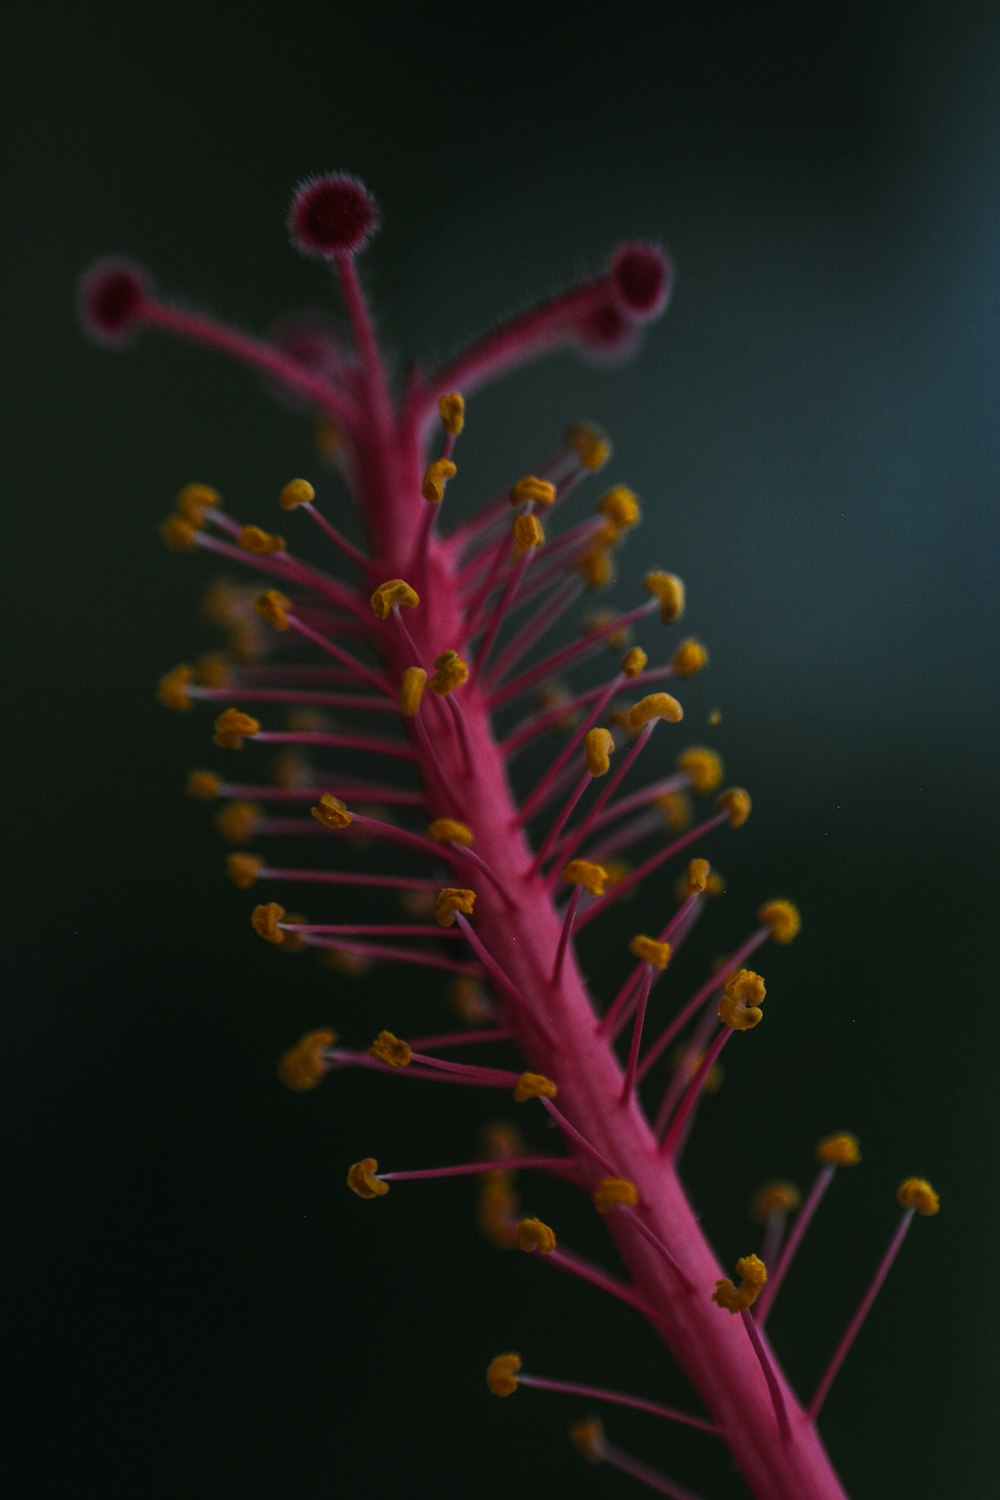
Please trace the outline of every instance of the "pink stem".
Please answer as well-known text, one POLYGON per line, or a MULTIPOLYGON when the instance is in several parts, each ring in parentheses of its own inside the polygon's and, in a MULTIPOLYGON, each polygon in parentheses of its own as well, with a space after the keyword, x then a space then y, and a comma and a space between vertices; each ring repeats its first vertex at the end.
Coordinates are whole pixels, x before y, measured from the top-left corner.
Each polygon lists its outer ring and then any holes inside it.
POLYGON ((624 1407, 660 1417, 714 1435, 719 1435, 719 1427, 708 1419, 682 1412, 648 1399, 629 1395, 601 1387, 518 1373, 517 1378, 519 1385, 624 1407))

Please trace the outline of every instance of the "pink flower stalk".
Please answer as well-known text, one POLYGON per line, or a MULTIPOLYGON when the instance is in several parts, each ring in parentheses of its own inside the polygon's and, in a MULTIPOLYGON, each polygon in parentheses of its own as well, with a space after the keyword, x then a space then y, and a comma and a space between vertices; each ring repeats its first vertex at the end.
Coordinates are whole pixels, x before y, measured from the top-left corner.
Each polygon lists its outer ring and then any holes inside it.
MULTIPOLYGON (((454 457, 469 394, 511 368, 568 344, 610 358, 628 350, 669 301, 671 264, 655 244, 623 244, 602 274, 513 318, 435 372, 411 369, 403 394, 393 390, 354 262, 378 224, 374 201, 357 179, 337 173, 303 183, 288 215, 293 244, 335 271, 350 323, 351 347, 342 347, 324 328, 288 321, 274 342, 263 342, 171 305, 130 262, 98 262, 81 282, 81 317, 96 339, 118 345, 150 326, 214 347, 246 363, 323 417, 323 445, 357 509, 365 541, 354 543, 331 521, 324 486, 295 478, 276 498, 300 539, 314 527, 314 549, 227 516, 214 489, 188 484, 163 530, 168 544, 248 566, 254 586, 216 585, 209 602, 230 637, 230 654, 167 673, 159 695, 173 709, 215 704, 215 745, 254 758, 261 743, 283 747, 275 779, 192 772, 189 792, 224 803, 218 826, 233 843, 301 836, 306 855, 287 862, 240 849, 226 863, 232 881, 263 894, 251 917, 260 937, 283 950, 311 948, 344 971, 394 963, 444 972, 462 1025, 407 1042, 383 1031, 366 1050, 342 1046, 332 1030, 314 1030, 283 1056, 279 1073, 292 1089, 313 1088, 328 1071, 355 1065, 415 1080, 489 1088, 556 1122, 559 1150, 526 1147, 515 1130, 493 1129, 481 1160, 385 1171, 370 1157, 350 1167, 348 1185, 365 1200, 421 1179, 471 1174, 480 1180, 483 1230, 618 1299, 648 1319, 689 1379, 704 1412, 679 1412, 651 1398, 524 1372, 519 1354, 500 1354, 487 1370, 490 1391, 508 1397, 519 1385, 637 1409, 724 1442, 757 1500, 842 1500, 844 1493, 816 1429, 817 1412, 914 1215, 937 1211, 934 1191, 919 1178, 900 1188, 903 1219, 812 1400, 798 1399, 765 1334, 765 1317, 837 1167, 859 1159, 853 1137, 836 1135, 819 1144, 820 1176, 786 1235, 797 1192, 775 1183, 759 1199, 766 1258, 745 1254, 730 1281, 690 1209, 678 1161, 723 1047, 760 1023, 766 984, 750 962, 766 943, 787 944, 799 931, 798 911, 785 899, 766 901, 738 951, 685 1001, 668 1001, 662 977, 718 883, 702 850, 748 819, 751 799, 739 787, 722 791, 718 756, 681 740, 682 705, 669 691, 707 663, 699 641, 670 639, 685 607, 682 581, 667 572, 647 572, 644 601, 590 620, 569 645, 545 640, 584 592, 610 580, 613 552, 641 517, 636 495, 617 484, 599 498, 594 516, 554 529, 572 493, 607 462, 610 447, 595 429, 574 427, 533 475, 511 476, 511 490, 450 527, 442 523, 462 487, 454 457), (661 930, 632 938, 629 977, 604 1003, 589 993, 576 958, 578 936, 621 896, 674 861, 680 884, 673 901, 660 881, 661 930), (622 1270, 615 1275, 559 1244, 554 1227, 519 1215, 514 1180, 521 1171, 559 1176, 589 1196, 617 1248, 622 1270), (330 886, 355 885, 403 905, 406 920, 328 920, 330 886), (619 664, 598 687, 575 684, 576 668, 611 648, 619 664), (549 769, 525 786, 515 760, 525 746, 550 746, 549 769), (503 1066, 467 1061, 466 1044, 502 1049, 503 1066), (689 794, 717 796, 711 812, 692 822, 689 794), (655 1084, 654 1067, 680 1044, 672 1077, 655 1084), (292 915, 276 898, 296 889, 310 916, 292 915), (363 868, 343 867, 363 839, 363 868), (647 648, 631 642, 641 623, 647 648)), ((584 1457, 613 1464, 660 1494, 690 1497, 690 1491, 609 1443, 593 1419, 574 1432, 584 1457)))

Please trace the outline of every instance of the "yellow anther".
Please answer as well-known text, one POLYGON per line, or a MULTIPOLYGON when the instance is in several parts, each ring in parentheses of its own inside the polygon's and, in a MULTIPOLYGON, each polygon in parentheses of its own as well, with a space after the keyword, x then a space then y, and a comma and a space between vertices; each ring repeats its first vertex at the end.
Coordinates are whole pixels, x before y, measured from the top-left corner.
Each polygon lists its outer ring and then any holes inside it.
POLYGON ((245 842, 251 837, 262 814, 262 810, 259 804, 239 799, 230 802, 219 811, 215 818, 215 825, 221 835, 229 842, 240 844, 245 842))
MULTIPOLYGON (((541 711, 554 710, 570 703, 571 695, 564 684, 553 682, 548 684, 539 691, 536 700, 537 707, 541 711)), ((579 722, 579 714, 568 708, 566 713, 551 724, 552 732, 570 733, 579 722)))
POLYGON ((818 1143, 815 1149, 815 1156, 821 1163, 842 1166, 856 1165, 861 1159, 860 1147, 857 1137, 848 1132, 839 1132, 827 1136, 818 1143))
POLYGON ((746 1310, 753 1305, 767 1280, 767 1271, 763 1262, 757 1255, 748 1255, 737 1261, 735 1270, 740 1278, 739 1286, 727 1278, 717 1281, 712 1299, 717 1305, 733 1314, 746 1310))
POLYGON ((445 697, 468 680, 469 672, 468 664, 456 650, 447 650, 439 655, 434 661, 435 671, 429 680, 430 689, 440 697, 445 697))
POLYGON ((513 520, 513 533, 515 544, 522 553, 541 546, 545 540, 545 534, 544 529, 536 516, 532 514, 519 513, 513 520))
POLYGON ((591 591, 595 591, 608 585, 614 577, 614 570, 607 541, 596 539, 582 551, 572 565, 581 576, 586 587, 591 591))
POLYGON ((494 1017, 481 983, 471 976, 460 975, 455 977, 447 987, 446 998, 453 1012, 466 1024, 472 1026, 483 1026, 494 1017))
POLYGON ((274 902, 256 905, 250 917, 254 931, 264 940, 275 945, 281 945, 286 937, 279 925, 286 915, 285 908, 274 902))
POLYGON ((210 509, 221 508, 221 499, 217 491, 212 487, 197 483, 192 483, 183 487, 178 494, 175 501, 177 512, 196 529, 202 526, 206 512, 210 509))
POLYGON ((310 809, 311 816, 328 829, 338 831, 350 826, 353 821, 352 815, 344 802, 330 793, 322 793, 318 804, 310 809))
MULTIPOLYGON (((604 865, 608 889, 613 890, 621 885, 631 872, 633 867, 628 861, 620 859, 611 859, 606 861, 604 865)), ((636 893, 633 889, 625 894, 623 899, 628 900, 633 898, 636 893)))
POLYGON ((361 1198, 368 1200, 383 1196, 389 1191, 389 1184, 377 1176, 378 1163, 376 1159, 369 1157, 351 1165, 347 1175, 347 1186, 361 1198))
POLYGON ((506 1180, 513 1174, 501 1171, 484 1173, 476 1205, 476 1220, 481 1233, 500 1249, 517 1249, 517 1219, 519 1211, 519 1199, 506 1180))
POLYGON ((419 595, 403 579, 389 579, 380 585, 371 595, 370 604, 373 612, 379 620, 386 620, 393 608, 402 607, 413 608, 419 605, 419 595))
POLYGON ((613 736, 607 728, 595 727, 588 731, 584 740, 584 748, 588 771, 592 777, 603 777, 610 770, 610 758, 615 748, 613 736))
POLYGON ((173 550, 192 550, 196 544, 198 526, 181 515, 170 515, 160 525, 160 535, 164 543, 173 550))
POLYGON ((338 974, 353 978, 360 978, 369 973, 374 965, 374 960, 362 953, 338 946, 322 947, 318 952, 319 963, 338 974))
POLYGON ((688 895, 706 891, 711 870, 709 862, 702 858, 694 858, 689 863, 685 883, 685 888, 688 895))
POLYGON ((315 498, 315 489, 309 481, 297 477, 285 484, 279 494, 279 506, 286 511, 291 511, 302 505, 311 503, 315 498))
POLYGON ((467 848, 473 843, 474 837, 472 832, 467 825, 457 820, 445 817, 434 819, 428 826, 427 835, 433 841, 439 843, 455 843, 467 848))
POLYGON ((797 907, 786 899, 776 899, 762 905, 758 911, 758 917, 769 930, 772 940, 781 944, 790 943, 797 935, 801 927, 801 918, 797 907))
POLYGON ((547 507, 555 501, 557 493, 555 485, 531 474, 520 479, 512 486, 509 498, 512 506, 518 506, 531 502, 547 507))
POLYGON ((693 637, 689 637, 680 643, 673 657, 672 664, 674 674, 681 678, 689 678, 704 669, 708 663, 708 653, 703 644, 693 637))
POLYGON ((693 819, 691 803, 683 792, 677 791, 664 794, 655 798, 653 804, 661 814, 667 827, 671 832, 679 833, 691 826, 693 819))
POLYGON ((452 436, 457 436, 463 431, 465 404, 464 399, 459 392, 455 391, 439 396, 438 409, 442 423, 446 431, 452 436))
POLYGON ((603 1425, 597 1417, 589 1417, 574 1424, 569 1431, 570 1441, 588 1463, 595 1464, 603 1461, 605 1440, 603 1425))
POLYGON ((592 1194, 592 1199, 599 1213, 603 1214, 618 1206, 633 1207, 638 1203, 638 1189, 636 1183, 627 1178, 607 1177, 601 1180, 592 1194))
POLYGON ((629 730, 634 734, 658 719, 670 723, 679 723, 683 717, 683 709, 680 703, 670 694, 658 692, 645 696, 630 709, 628 717, 629 730))
POLYGON ((517 1125, 507 1120, 495 1120, 484 1126, 481 1135, 484 1153, 489 1160, 500 1160, 517 1157, 524 1151, 524 1139, 517 1125))
POLYGON ((897 1200, 904 1209, 912 1209, 924 1216, 931 1216, 937 1213, 940 1207, 939 1196, 929 1183, 924 1179, 913 1177, 905 1180, 900 1186, 897 1192, 897 1200))
MULTIPOLYGON (((704 1049, 682 1045, 672 1050, 670 1057, 670 1064, 673 1071, 683 1076, 685 1081, 689 1083, 695 1076, 705 1057, 704 1049)), ((723 1082, 723 1070, 717 1062, 712 1065, 702 1081, 702 1093, 713 1094, 719 1091, 723 1082)))
POLYGON ((522 1367, 522 1360, 517 1353, 507 1353, 496 1356, 487 1367, 486 1380, 488 1388, 493 1395, 504 1397, 510 1397, 518 1387, 517 1374, 522 1367))
MULTIPOLYGON (((280 951, 286 955, 304 952, 308 946, 305 935, 298 931, 284 930, 284 939, 280 946, 280 951)), ((285 924, 302 924, 307 922, 307 917, 301 913, 287 912, 284 918, 285 924)))
POLYGON ((602 865, 582 859, 576 859, 569 862, 562 871, 562 878, 570 884, 583 887, 589 894, 599 897, 605 894, 608 877, 607 871, 602 865))
POLYGON ((419 711, 428 677, 427 671, 414 665, 404 670, 401 682, 399 702, 400 710, 404 715, 412 717, 419 711))
POLYGON ((718 811, 726 813, 731 827, 736 828, 742 826, 749 817, 752 806, 749 794, 742 788, 735 787, 726 790, 719 797, 716 804, 718 811))
POLYGON ((527 1253, 538 1252, 544 1256, 556 1249, 557 1241, 554 1230, 538 1218, 521 1219, 516 1228, 517 1242, 520 1249, 527 1253))
POLYGON ((200 685, 213 688, 231 686, 230 663, 229 657, 223 652, 209 652, 201 654, 195 665, 196 680, 200 685))
POLYGON ((287 613, 291 606, 291 600, 283 593, 275 589, 267 589, 255 601, 256 612, 276 630, 281 631, 288 629, 290 624, 287 613))
POLYGON ((611 453, 611 445, 598 429, 588 424, 580 423, 571 426, 565 433, 565 440, 568 446, 575 451, 584 469, 590 472, 595 472, 605 465, 611 453))
POLYGON ((277 1069, 280 1080, 293 1091, 303 1092, 315 1088, 326 1072, 325 1050, 337 1044, 338 1036, 333 1030, 316 1030, 304 1035, 295 1046, 284 1053, 279 1060, 277 1069))
POLYGON ((468 917, 473 915, 477 894, 473 889, 444 887, 440 890, 434 903, 433 910, 435 920, 440 927, 447 928, 454 926, 457 914, 461 914, 468 917))
POLYGON ((245 550, 254 554, 267 555, 283 552, 285 548, 284 538, 276 534, 269 533, 259 527, 252 525, 243 527, 237 539, 238 545, 245 550))
POLYGON ((655 571, 647 574, 643 580, 643 587, 659 601, 661 618, 664 623, 669 624, 674 622, 683 614, 685 602, 685 587, 682 580, 675 575, 663 572, 655 571))
POLYGON ((180 664, 159 678, 157 689, 157 698, 162 705, 176 711, 188 711, 194 707, 189 691, 194 675, 193 669, 188 664, 180 664))
POLYGON ((186 790, 188 795, 198 800, 212 800, 217 796, 222 785, 222 779, 214 773, 204 770, 198 769, 190 772, 187 779, 186 790))
POLYGON ((252 737, 260 732, 261 724, 257 719, 234 708, 229 708, 222 713, 215 722, 213 741, 218 747, 230 749, 241 749, 244 737, 252 737))
POLYGON ((226 855, 226 872, 229 879, 240 889, 249 889, 254 885, 265 862, 261 857, 252 854, 240 852, 226 855))
POLYGON ((624 675, 631 679, 638 677, 643 673, 648 663, 648 655, 641 647, 632 647, 624 656, 621 663, 621 670, 624 675))
POLYGON ((421 485, 421 496, 430 504, 439 504, 443 499, 447 483, 458 472, 455 463, 448 459, 440 458, 428 464, 421 485))
POLYGON ((543 1075, 531 1072, 523 1072, 520 1077, 513 1091, 514 1102, 520 1103, 536 1098, 554 1098, 557 1094, 557 1086, 553 1081, 543 1075))
POLYGON ((405 1068, 412 1062, 412 1050, 406 1042, 387 1030, 382 1030, 368 1049, 369 1054, 393 1068, 405 1068))
POLYGON ((742 968, 730 977, 724 987, 719 1005, 718 1016, 731 1030, 746 1031, 755 1027, 762 1019, 761 1006, 767 994, 763 977, 751 970, 742 968))
POLYGON ((791 1182, 780 1180, 766 1183, 756 1192, 751 1203, 751 1215, 760 1222, 794 1211, 798 1207, 801 1200, 801 1194, 798 1188, 791 1182))
MULTIPOLYGON (((613 652, 624 651, 629 647, 632 637, 631 627, 623 626, 608 633, 604 633, 602 643, 609 650, 613 652)), ((585 633, 596 634, 605 632, 607 627, 615 620, 616 616, 612 610, 601 610, 590 613, 584 621, 585 633)))
POLYGON ((659 942, 646 935, 637 934, 630 941, 629 950, 632 955, 661 971, 667 967, 671 956, 671 945, 666 942, 659 942))
POLYGON ((313 428, 313 438, 317 452, 323 457, 332 462, 336 462, 340 456, 343 448, 343 436, 336 424, 329 417, 323 417, 318 420, 313 428))
POLYGON ((597 509, 619 533, 636 526, 641 519, 641 510, 636 496, 632 490, 623 485, 616 485, 605 494, 598 502, 597 509))
POLYGON ((693 791, 699 794, 706 794, 716 790, 721 783, 723 768, 721 758, 714 750, 701 746, 692 746, 682 752, 678 757, 676 763, 678 769, 686 776, 693 791))

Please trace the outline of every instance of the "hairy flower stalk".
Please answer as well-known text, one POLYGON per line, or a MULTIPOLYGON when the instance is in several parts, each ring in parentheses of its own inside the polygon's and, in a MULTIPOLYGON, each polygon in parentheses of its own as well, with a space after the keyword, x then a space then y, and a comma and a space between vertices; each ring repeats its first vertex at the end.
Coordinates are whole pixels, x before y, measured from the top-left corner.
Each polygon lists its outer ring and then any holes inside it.
MULTIPOLYGON (((229 517, 213 489, 189 484, 163 531, 168 543, 250 567, 253 587, 217 586, 211 608, 230 634, 231 655, 167 673, 159 691, 169 707, 215 704, 215 745, 253 760, 260 743, 283 747, 278 778, 193 772, 189 791, 223 803, 219 828, 235 843, 302 836, 308 857, 286 863, 241 850, 228 856, 230 878, 259 895, 253 928, 279 949, 312 947, 346 970, 380 962, 433 966, 456 986, 464 1025, 418 1040, 381 1033, 366 1051, 342 1047, 332 1030, 309 1033, 282 1059, 281 1075, 292 1088, 312 1088, 329 1070, 359 1065, 419 1081, 478 1085, 514 1096, 530 1134, 530 1113, 546 1111, 558 1126, 563 1154, 540 1151, 496 1130, 482 1161, 383 1172, 371 1157, 350 1167, 349 1185, 364 1199, 425 1177, 472 1174, 483 1182, 480 1219, 487 1232, 618 1298, 648 1318, 688 1377, 707 1415, 675 1412, 652 1399, 522 1372, 519 1355, 499 1355, 487 1372, 490 1390, 508 1396, 520 1383, 680 1421, 725 1444, 757 1500, 834 1500, 845 1495, 817 1434, 815 1415, 915 1212, 936 1212, 934 1190, 913 1178, 899 1191, 904 1218, 811 1403, 793 1392, 766 1337, 764 1317, 837 1167, 858 1160, 853 1137, 833 1136, 819 1146, 820 1176, 786 1235, 797 1194, 776 1184, 761 1197, 766 1261, 746 1254, 729 1280, 688 1204, 677 1162, 722 1049, 761 1020, 766 985, 750 963, 764 944, 794 938, 799 914, 786 900, 766 902, 740 950, 689 999, 668 1001, 662 976, 713 889, 705 841, 745 822, 751 803, 741 788, 722 792, 709 816, 691 826, 687 793, 716 794, 722 772, 714 752, 682 744, 682 704, 668 691, 706 664, 701 643, 671 638, 684 607, 683 584, 670 573, 650 572, 637 605, 587 622, 579 639, 558 647, 545 639, 584 592, 609 580, 612 552, 640 518, 636 496, 619 484, 602 495, 595 516, 555 529, 571 492, 605 464, 609 445, 593 429, 575 428, 544 463, 470 518, 443 525, 462 483, 454 460, 468 395, 512 366, 566 345, 617 357, 667 305, 671 268, 656 245, 623 245, 603 274, 518 316, 433 373, 411 370, 403 396, 394 392, 364 299, 354 259, 377 225, 373 199, 356 179, 337 174, 306 181, 294 196, 288 227, 298 249, 327 261, 338 278, 352 336, 344 348, 321 327, 287 323, 273 344, 253 339, 162 301, 142 272, 125 262, 99 262, 81 283, 83 321, 104 343, 126 343, 140 327, 157 327, 230 353, 304 401, 324 419, 324 445, 357 508, 366 544, 351 542, 330 519, 328 499, 304 479, 290 480, 279 499, 295 541, 229 517), (600 1008, 581 977, 575 942, 615 899, 674 862, 683 879, 678 903, 663 901, 662 930, 633 937, 629 977, 600 1008), (552 1226, 517 1216, 516 1172, 556 1173, 590 1195, 621 1257, 617 1277, 559 1245, 552 1226), (408 915, 360 924, 328 915, 340 885, 367 888, 408 915), (525 787, 511 771, 517 751, 562 732, 547 772, 525 787), (619 665, 598 687, 555 686, 610 646, 619 665), (519 1068, 463 1061, 466 1042, 516 1049, 519 1068), (651 1088, 653 1066, 686 1035, 673 1081, 651 1088), (370 845, 363 871, 343 867, 343 855, 360 836, 370 845), (644 857, 629 867, 619 857, 645 844, 644 857), (293 889, 309 916, 285 911, 293 889), (630 628, 642 624, 645 646, 631 645, 630 628)), ((612 1463, 664 1495, 690 1493, 610 1444, 592 1421, 574 1437, 585 1457, 612 1463)))

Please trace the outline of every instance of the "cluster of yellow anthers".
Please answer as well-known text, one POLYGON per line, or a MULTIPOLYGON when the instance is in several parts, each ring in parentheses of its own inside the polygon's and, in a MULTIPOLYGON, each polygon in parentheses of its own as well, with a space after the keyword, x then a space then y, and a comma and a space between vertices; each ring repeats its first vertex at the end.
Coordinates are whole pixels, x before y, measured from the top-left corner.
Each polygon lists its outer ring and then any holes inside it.
MULTIPOLYGON (((159 698, 171 709, 216 704, 214 745, 225 752, 279 751, 270 780, 195 770, 190 795, 223 804, 216 823, 227 841, 336 850, 338 858, 307 863, 237 847, 225 863, 235 886, 341 890, 339 921, 313 921, 268 898, 252 908, 253 930, 279 952, 314 951, 342 976, 396 963, 446 974, 457 1029, 405 1040, 383 1029, 366 1049, 346 1046, 329 1026, 310 1031, 280 1059, 279 1076, 294 1092, 313 1090, 330 1071, 353 1066, 398 1078, 495 1088, 556 1127, 535 1150, 509 1124, 491 1126, 477 1161, 387 1172, 370 1156, 350 1166, 347 1185, 362 1199, 385 1198, 392 1184, 469 1175, 479 1181, 478 1223, 494 1242, 583 1280, 650 1322, 689 1377, 708 1415, 675 1411, 647 1398, 525 1373, 516 1353, 490 1363, 488 1388, 502 1397, 525 1385, 634 1408, 722 1439, 752 1492, 768 1500, 845 1500, 816 1428, 817 1413, 915 1214, 936 1213, 938 1197, 923 1179, 907 1179, 897 1194, 904 1216, 810 1403, 800 1404, 764 1334, 770 1308, 836 1170, 859 1161, 857 1141, 843 1133, 819 1143, 819 1172, 804 1196, 790 1183, 768 1183, 753 1200, 764 1243, 726 1278, 685 1196, 679 1162, 703 1097, 719 1085, 722 1048, 760 1023, 766 983, 748 962, 765 943, 788 944, 800 930, 799 912, 787 899, 765 901, 744 940, 690 996, 669 1002, 678 954, 725 883, 692 845, 747 822, 752 804, 742 787, 722 788, 722 762, 710 746, 676 750, 670 741, 684 709, 671 690, 707 667, 705 645, 687 636, 662 661, 632 638, 650 620, 672 630, 685 612, 684 583, 669 571, 646 572, 643 601, 628 611, 589 613, 568 643, 545 644, 582 595, 609 582, 617 549, 642 518, 638 497, 621 483, 604 490, 592 515, 560 527, 570 496, 610 459, 609 443, 595 428, 574 426, 544 462, 448 530, 446 520, 462 481, 454 455, 465 421, 465 396, 520 361, 566 345, 617 356, 666 305, 671 270, 659 246, 623 244, 600 276, 521 314, 434 372, 414 371, 404 393, 393 392, 353 260, 378 223, 371 195, 346 173, 303 183, 288 218, 294 244, 335 271, 345 301, 350 348, 313 323, 289 324, 274 344, 249 338, 164 301, 133 265, 101 262, 81 286, 83 321, 102 342, 123 343, 142 327, 159 327, 231 353, 312 406, 321 419, 320 448, 351 495, 365 535, 353 541, 331 522, 322 484, 295 477, 276 496, 279 510, 330 550, 316 563, 268 527, 234 521, 209 485, 186 485, 162 531, 168 545, 250 569, 256 586, 214 585, 205 612, 228 633, 228 650, 164 675, 159 698), (562 1178, 585 1194, 615 1243, 617 1273, 565 1247, 549 1222, 521 1213, 516 1183, 524 1171, 562 1178), (644 887, 643 929, 618 945, 624 972, 617 992, 602 1005, 586 987, 577 950, 592 922, 644 887), (362 920, 349 905, 376 893, 398 900, 406 921, 362 920), (616 664, 593 681, 576 675, 607 648, 616 664), (672 892, 651 877, 685 857, 672 892), (690 798, 716 795, 714 810, 697 822, 690 798), (528 778, 518 760, 530 748, 537 768, 528 778)), ((573 1430, 583 1456, 615 1465, 660 1493, 691 1495, 610 1443, 594 1419, 573 1430)))

